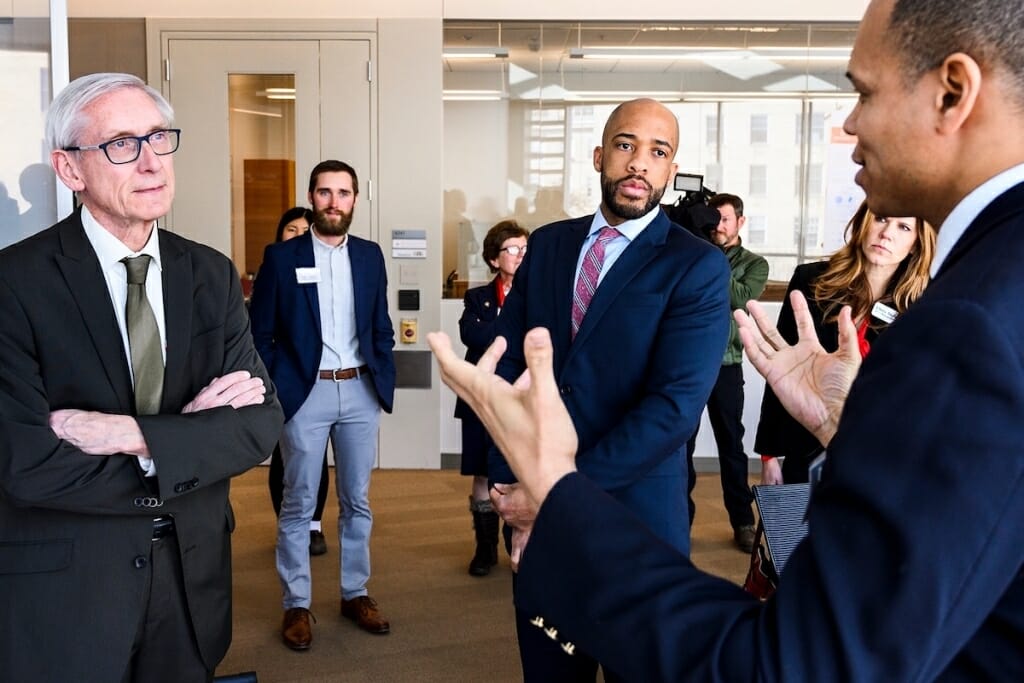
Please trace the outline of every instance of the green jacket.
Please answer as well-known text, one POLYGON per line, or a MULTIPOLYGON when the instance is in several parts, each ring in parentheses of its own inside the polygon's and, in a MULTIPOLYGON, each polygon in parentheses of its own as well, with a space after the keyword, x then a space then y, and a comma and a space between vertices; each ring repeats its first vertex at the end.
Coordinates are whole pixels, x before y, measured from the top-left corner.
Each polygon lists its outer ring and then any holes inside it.
MULTIPOLYGON (((730 293, 730 310, 745 309, 747 302, 760 296, 765 288, 769 272, 769 265, 764 258, 742 247, 741 243, 724 251, 730 266, 731 275, 729 283, 730 293)), ((730 331, 722 365, 734 365, 742 362, 742 344, 739 337, 735 320, 730 319, 730 331)))

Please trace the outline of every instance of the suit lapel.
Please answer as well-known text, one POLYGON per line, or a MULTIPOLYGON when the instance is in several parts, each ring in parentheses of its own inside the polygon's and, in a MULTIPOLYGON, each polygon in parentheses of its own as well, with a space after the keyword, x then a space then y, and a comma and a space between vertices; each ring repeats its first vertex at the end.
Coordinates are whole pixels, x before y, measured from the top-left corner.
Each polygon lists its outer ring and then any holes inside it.
POLYGON ((161 254, 166 342, 166 365, 161 412, 173 412, 184 403, 188 375, 185 371, 191 340, 193 301, 193 270, 189 254, 171 243, 162 231, 158 234, 161 254))
POLYGON ((936 279, 940 278, 954 264, 964 255, 969 252, 975 243, 984 238, 987 234, 1015 216, 1024 211, 1024 182, 1011 188, 998 197, 982 210, 980 214, 974 219, 954 246, 936 275, 936 279))
POLYGON ((309 308, 310 315, 314 323, 314 328, 318 338, 321 334, 321 325, 317 286, 298 286, 297 281, 297 274, 295 269, 317 267, 313 247, 313 240, 312 229, 306 232, 290 241, 295 243, 294 254, 294 267, 292 272, 283 274, 284 278, 304 293, 304 297, 309 308))
POLYGON ((573 346, 583 343, 598 324, 611 305, 627 285, 651 260, 655 258, 664 244, 670 224, 662 212, 629 244, 602 279, 590 303, 573 346))
POLYGON ((555 348, 569 348, 572 341, 571 334, 572 307, 575 285, 575 271, 580 252, 593 219, 592 215, 579 219, 569 224, 559 237, 556 248, 556 273, 565 273, 564 277, 555 277, 553 296, 555 304, 555 318, 558 322, 558 329, 553 331, 555 348))
POLYGON ((368 300, 367 288, 372 281, 369 271, 370 259, 366 257, 365 244, 350 234, 347 247, 350 264, 352 280, 355 321, 358 330, 360 320, 364 319, 364 305, 368 300))
POLYGON ((84 324, 107 377, 118 398, 120 410, 124 414, 134 414, 134 395, 124 345, 114 312, 108 289, 96 255, 88 241, 81 223, 80 214, 76 213, 63 223, 60 230, 61 254, 56 256, 57 264, 80 310, 84 324))

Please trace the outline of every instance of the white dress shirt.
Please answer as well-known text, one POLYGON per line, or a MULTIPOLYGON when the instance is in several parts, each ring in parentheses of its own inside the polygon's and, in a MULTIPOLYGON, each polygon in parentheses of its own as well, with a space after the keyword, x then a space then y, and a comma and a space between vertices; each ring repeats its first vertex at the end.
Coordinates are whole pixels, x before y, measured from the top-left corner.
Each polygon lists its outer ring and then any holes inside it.
POLYGON ((356 322, 352 270, 347 235, 340 245, 333 247, 320 240, 313 228, 313 247, 316 266, 320 275, 317 287, 323 345, 319 369, 347 369, 363 366, 365 362, 359 350, 356 322))

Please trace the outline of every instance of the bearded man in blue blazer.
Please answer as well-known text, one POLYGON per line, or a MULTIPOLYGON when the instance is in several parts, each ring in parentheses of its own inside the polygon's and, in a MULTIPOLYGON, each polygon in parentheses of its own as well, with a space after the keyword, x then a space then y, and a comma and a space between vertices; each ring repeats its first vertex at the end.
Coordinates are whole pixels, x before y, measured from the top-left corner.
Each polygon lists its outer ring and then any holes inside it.
MULTIPOLYGON (((594 215, 547 225, 534 232, 496 327, 509 346, 497 372, 513 381, 525 367, 521 342, 527 329, 546 326, 554 339, 556 373, 562 397, 580 436, 580 468, 639 517, 660 538, 685 554, 689 549, 686 466, 682 448, 695 429, 718 372, 729 329, 728 265, 721 251, 670 221, 658 204, 677 167, 678 121, 662 104, 646 99, 623 103, 612 113, 603 132, 602 145, 594 150, 594 169, 600 173, 603 201, 594 215)), ((525 680, 594 681, 600 652, 569 656, 536 625, 538 614, 518 611, 517 626, 525 680)), ((490 469, 495 508, 514 529, 511 540, 514 565, 527 541, 535 510, 524 498, 505 462, 498 456, 490 469)), ((605 669, 606 680, 613 680, 616 672, 605 669)))
POLYGON ((268 246, 255 283, 250 310, 255 345, 277 388, 286 419, 281 445, 284 464, 284 490, 278 531, 277 566, 284 594, 283 642, 294 650, 306 650, 312 643, 309 607, 312 599, 307 526, 313 514, 323 454, 329 436, 333 446, 339 507, 341 613, 366 631, 379 634, 389 633, 389 623, 365 588, 370 574, 369 540, 373 520, 368 498, 371 471, 376 460, 380 410, 392 412, 395 377, 393 355, 394 335, 387 305, 387 281, 383 256, 379 245, 348 234, 358 194, 357 172, 343 161, 323 161, 311 171, 308 197, 314 211, 314 223, 305 235, 268 246))

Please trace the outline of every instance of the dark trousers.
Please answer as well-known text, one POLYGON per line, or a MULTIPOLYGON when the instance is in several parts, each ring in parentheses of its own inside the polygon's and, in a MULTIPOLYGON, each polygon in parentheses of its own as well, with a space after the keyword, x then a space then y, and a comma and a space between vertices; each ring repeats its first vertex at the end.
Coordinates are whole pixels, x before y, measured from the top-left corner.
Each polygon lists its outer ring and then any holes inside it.
MULTIPOLYGON (((572 656, 563 649, 564 644, 571 641, 571 635, 555 633, 554 639, 545 629, 552 627, 557 628, 557 624, 545 624, 542 628, 531 622, 539 615, 527 614, 516 607, 516 626, 520 652, 524 683, 595 683, 598 661, 574 647, 572 656)), ((623 683, 623 679, 605 668, 603 672, 605 683, 623 683)), ((513 574, 513 595, 515 592, 516 578, 513 574)))
MULTIPOLYGON (((743 388, 744 382, 741 364, 722 365, 707 405, 708 414, 717 446, 724 503, 733 529, 754 523, 752 508, 753 496, 748 483, 748 460, 743 447, 744 428, 742 422, 744 397, 743 388)), ((693 456, 697 434, 696 430, 687 443, 687 455, 690 525, 694 519, 695 507, 692 494, 696 479, 693 456)))
MULTIPOLYGON (((279 518, 283 494, 283 460, 279 445, 275 445, 271 458, 268 477, 268 484, 275 513, 279 518)), ((325 450, 323 463, 313 520, 319 522, 322 518, 328 492, 328 470, 327 451, 325 450)))
POLYGON ((136 563, 147 562, 150 571, 147 589, 147 605, 133 645, 129 666, 122 680, 123 683, 187 683, 212 681, 214 673, 206 668, 199 653, 186 601, 179 546, 174 534, 152 542, 150 556, 136 558, 136 563))

